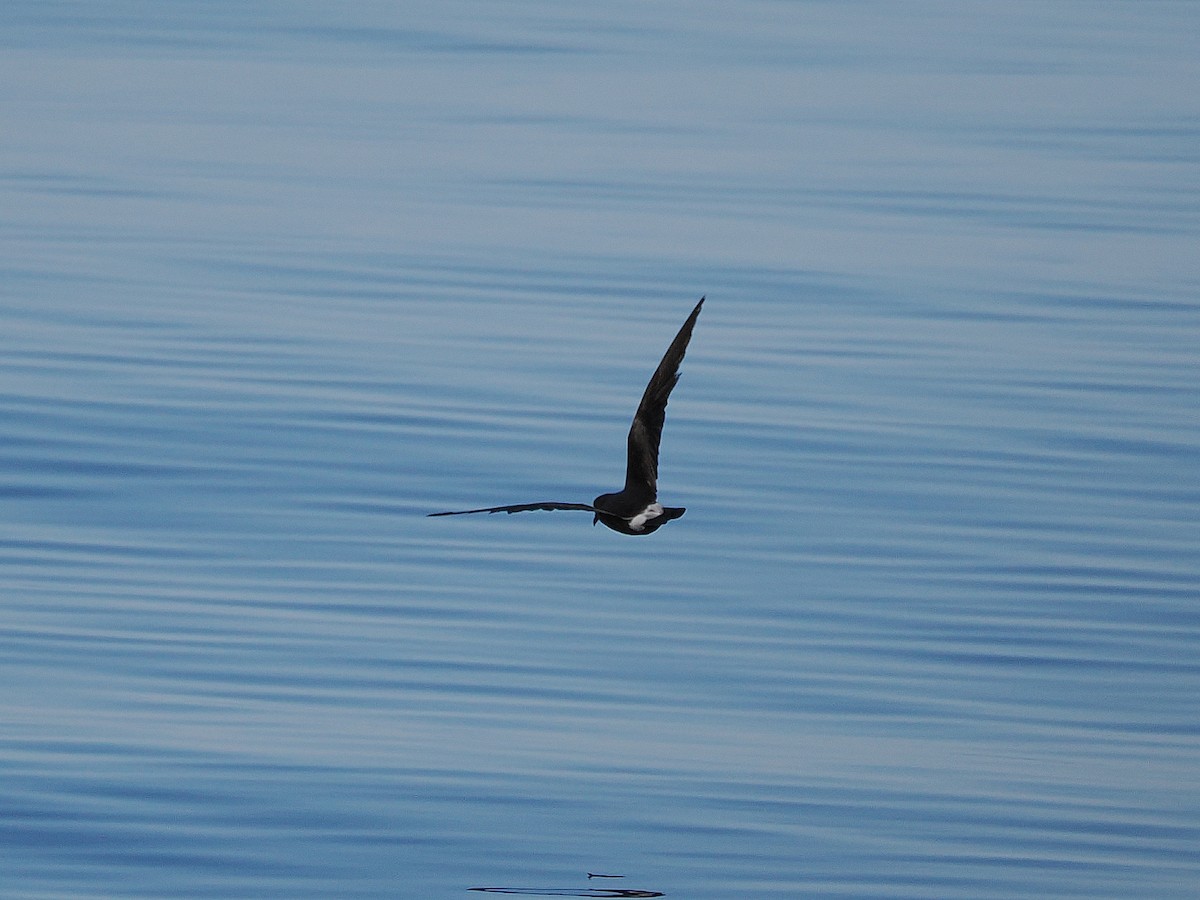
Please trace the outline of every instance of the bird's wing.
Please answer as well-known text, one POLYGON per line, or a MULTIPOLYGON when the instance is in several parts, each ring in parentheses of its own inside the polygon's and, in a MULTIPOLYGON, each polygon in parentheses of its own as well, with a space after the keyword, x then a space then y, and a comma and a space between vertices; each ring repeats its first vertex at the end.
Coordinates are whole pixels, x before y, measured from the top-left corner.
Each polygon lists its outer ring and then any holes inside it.
POLYGON ((483 513, 489 513, 504 512, 510 514, 518 512, 538 510, 577 510, 594 512, 593 506, 587 504, 549 501, 532 503, 484 508, 461 511, 455 511, 431 513, 426 517, 431 517, 483 513))
POLYGON ((628 459, 625 491, 648 492, 647 499, 652 501, 656 497, 659 448, 668 398, 679 377, 679 367, 683 359, 704 300, 703 296, 680 329, 664 355, 646 388, 634 417, 628 436, 628 459))

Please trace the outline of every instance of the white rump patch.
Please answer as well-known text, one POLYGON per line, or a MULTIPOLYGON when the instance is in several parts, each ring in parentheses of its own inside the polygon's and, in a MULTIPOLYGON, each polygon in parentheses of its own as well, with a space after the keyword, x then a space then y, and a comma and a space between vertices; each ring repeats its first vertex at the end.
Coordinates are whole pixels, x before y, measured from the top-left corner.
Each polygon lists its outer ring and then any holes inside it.
POLYGON ((640 513, 629 520, 629 527, 635 531, 639 531, 643 529, 647 521, 661 516, 663 512, 663 507, 657 501, 648 506, 640 513))

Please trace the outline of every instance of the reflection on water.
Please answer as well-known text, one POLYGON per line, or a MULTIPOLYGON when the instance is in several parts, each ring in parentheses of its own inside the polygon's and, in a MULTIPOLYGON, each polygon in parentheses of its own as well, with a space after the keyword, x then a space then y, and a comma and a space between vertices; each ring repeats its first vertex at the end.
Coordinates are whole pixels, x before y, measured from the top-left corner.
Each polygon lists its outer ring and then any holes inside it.
POLYGON ((199 18, 178 7, 149 23, 118 3, 83 19, 18 1, 1 39, 0 286, 0 806, 0 871, 12 896, 458 897, 475 885, 579 885, 565 896, 657 896, 582 879, 588 868, 687 898, 831 896, 1192 896, 1199 878, 1197 518, 1200 431, 1197 239, 1194 17, 1190 5, 1049 7, 798 4, 699 9, 624 4, 566 11, 537 4, 330 11, 237 5, 199 18), (708 290, 703 327, 661 441, 660 495, 689 509, 652 541, 627 541, 566 512, 435 522, 427 511, 536 496, 585 498, 621 480, 631 399, 689 303, 708 290))
POLYGON ((565 888, 559 889, 523 888, 473 887, 468 891, 478 892, 515 895, 538 896, 557 896, 603 898, 649 898, 666 896, 661 892, 631 889, 606 889, 602 888, 594 889, 590 888, 580 889, 565 888))

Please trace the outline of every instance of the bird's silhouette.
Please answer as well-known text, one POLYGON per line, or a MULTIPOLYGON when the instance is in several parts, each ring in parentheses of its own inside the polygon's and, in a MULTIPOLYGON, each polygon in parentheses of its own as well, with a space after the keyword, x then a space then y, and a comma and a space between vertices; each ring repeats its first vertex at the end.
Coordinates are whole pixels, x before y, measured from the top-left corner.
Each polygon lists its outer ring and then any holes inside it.
POLYGON ((570 510, 589 511, 594 514, 593 523, 599 522, 616 531, 631 535, 649 534, 685 513, 685 508, 664 507, 657 500, 657 484, 659 449, 668 398, 680 376, 679 369, 705 298, 702 297, 675 336, 646 387, 630 427, 627 443, 627 463, 625 485, 619 492, 600 494, 591 504, 549 501, 455 511, 431 513, 431 517, 485 513, 512 513, 537 510, 570 510))

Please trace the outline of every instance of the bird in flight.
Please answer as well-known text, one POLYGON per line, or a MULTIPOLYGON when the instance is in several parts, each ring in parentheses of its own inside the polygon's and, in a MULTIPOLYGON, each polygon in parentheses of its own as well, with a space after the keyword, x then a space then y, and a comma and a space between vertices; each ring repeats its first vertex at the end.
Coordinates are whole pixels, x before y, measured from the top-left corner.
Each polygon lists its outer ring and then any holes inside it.
POLYGON ((682 516, 686 509, 661 506, 657 498, 657 482, 659 449, 668 398, 680 376, 679 369, 705 298, 702 297, 675 336, 646 387, 632 422, 627 439, 627 464, 625 486, 619 492, 600 494, 591 504, 548 501, 457 511, 430 513, 431 517, 485 513, 512 513, 537 510, 576 510, 594 512, 593 524, 599 522, 616 531, 630 535, 650 534, 668 522, 682 516))

